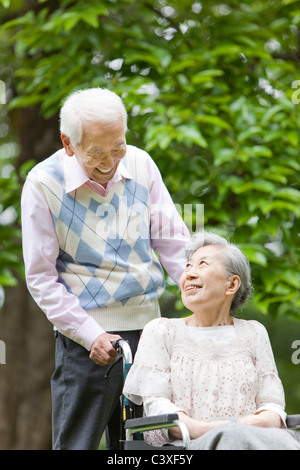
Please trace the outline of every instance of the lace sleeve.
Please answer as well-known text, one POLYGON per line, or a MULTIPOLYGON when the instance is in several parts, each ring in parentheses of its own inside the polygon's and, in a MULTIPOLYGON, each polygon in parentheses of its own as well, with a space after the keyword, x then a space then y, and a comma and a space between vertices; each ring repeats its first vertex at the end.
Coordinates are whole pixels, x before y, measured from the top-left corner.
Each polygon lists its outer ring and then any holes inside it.
POLYGON ((267 331, 263 325, 255 321, 251 321, 254 334, 254 340, 253 340, 255 355, 256 368, 258 375, 258 392, 256 398, 257 411, 264 410, 275 410, 282 418, 285 422, 286 415, 284 411, 285 403, 284 390, 281 381, 279 377, 269 337, 267 331))
POLYGON ((161 397, 171 399, 172 393, 170 379, 170 352, 172 344, 172 338, 174 338, 172 323, 168 318, 159 318, 152 321, 146 325, 141 336, 137 352, 135 356, 134 363, 131 367, 124 385, 123 393, 133 402, 137 404, 141 404, 144 397, 161 397))

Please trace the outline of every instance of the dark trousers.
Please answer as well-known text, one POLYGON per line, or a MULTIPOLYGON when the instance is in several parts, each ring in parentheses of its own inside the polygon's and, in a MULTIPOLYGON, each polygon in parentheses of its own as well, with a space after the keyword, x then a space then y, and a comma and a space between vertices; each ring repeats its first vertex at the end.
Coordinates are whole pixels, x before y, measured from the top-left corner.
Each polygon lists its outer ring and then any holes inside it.
MULTIPOLYGON (((107 426, 108 428, 106 439, 108 449, 118 449, 121 424, 120 401, 123 385, 123 379, 122 362, 113 368, 108 378, 104 378, 109 366, 97 366, 89 357, 89 352, 83 347, 58 332, 55 332, 56 344, 55 370, 51 379, 52 401, 52 428, 53 450, 96 450, 107 426)), ((141 331, 129 331, 125 332, 114 332, 129 342, 133 356, 136 351, 141 331)))

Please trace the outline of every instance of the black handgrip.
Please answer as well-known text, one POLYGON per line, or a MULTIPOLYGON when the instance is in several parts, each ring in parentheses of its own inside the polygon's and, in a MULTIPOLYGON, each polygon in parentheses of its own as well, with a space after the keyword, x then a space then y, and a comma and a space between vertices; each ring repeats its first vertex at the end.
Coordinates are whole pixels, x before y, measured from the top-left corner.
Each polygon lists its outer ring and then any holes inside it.
POLYGON ((120 338, 118 339, 113 341, 112 344, 112 345, 114 348, 115 349, 118 351, 119 346, 119 342, 122 341, 122 338, 120 338))
POLYGON ((105 377, 106 378, 108 378, 112 370, 122 359, 122 355, 120 354, 119 353, 119 342, 123 339, 121 338, 118 339, 113 341, 112 344, 112 345, 114 348, 118 353, 117 357, 116 358, 112 364, 109 367, 106 372, 105 377))

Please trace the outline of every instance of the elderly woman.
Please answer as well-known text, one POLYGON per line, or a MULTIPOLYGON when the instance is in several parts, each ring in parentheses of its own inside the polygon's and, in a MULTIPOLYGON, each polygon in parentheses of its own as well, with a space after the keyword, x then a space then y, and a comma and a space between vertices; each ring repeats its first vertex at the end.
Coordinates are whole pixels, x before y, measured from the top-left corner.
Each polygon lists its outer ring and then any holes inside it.
MULTIPOLYGON (((284 392, 277 371, 268 335, 263 325, 255 321, 248 321, 232 317, 232 313, 246 301, 252 292, 249 263, 237 246, 214 234, 200 233, 187 246, 187 264, 180 281, 183 303, 193 314, 181 319, 162 318, 151 321, 144 329, 135 358, 124 387, 124 394, 137 404, 143 403, 146 416, 176 412, 180 420, 186 424, 192 441, 190 446, 194 449, 300 449, 299 445, 290 432, 285 429, 284 392)), ((179 428, 175 427, 165 431, 147 433, 146 440, 155 445, 162 445, 167 442, 179 445, 181 434, 179 428)))

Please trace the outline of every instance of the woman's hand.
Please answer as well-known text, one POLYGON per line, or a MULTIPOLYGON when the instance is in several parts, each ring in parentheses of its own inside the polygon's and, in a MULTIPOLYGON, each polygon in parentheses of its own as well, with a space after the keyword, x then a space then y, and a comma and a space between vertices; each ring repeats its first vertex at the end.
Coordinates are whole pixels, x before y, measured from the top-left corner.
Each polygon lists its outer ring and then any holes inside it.
POLYGON ((237 422, 242 424, 251 425, 249 426, 268 427, 274 427, 278 428, 283 427, 283 423, 281 418, 279 414, 275 412, 271 411, 264 410, 256 414, 250 415, 245 416, 238 419, 237 422))
MULTIPOLYGON (((217 426, 231 422, 226 420, 218 420, 210 422, 199 421, 188 416, 183 412, 177 412, 180 421, 182 421, 186 425, 191 439, 195 439, 201 436, 211 429, 217 426)), ((182 437, 181 432, 179 427, 170 427, 169 430, 169 437, 172 439, 181 439, 182 437)))
MULTIPOLYGON (((188 416, 183 412, 177 412, 179 419, 186 425, 191 439, 195 439, 201 436, 210 430, 220 425, 233 422, 229 420, 217 420, 209 422, 199 421, 192 418, 188 416)), ((252 426, 267 427, 285 427, 279 414, 275 412, 266 410, 252 415, 248 415, 238 419, 237 422, 243 424, 252 426)), ((170 427, 169 430, 169 437, 172 439, 182 439, 180 428, 176 427, 170 427)))

